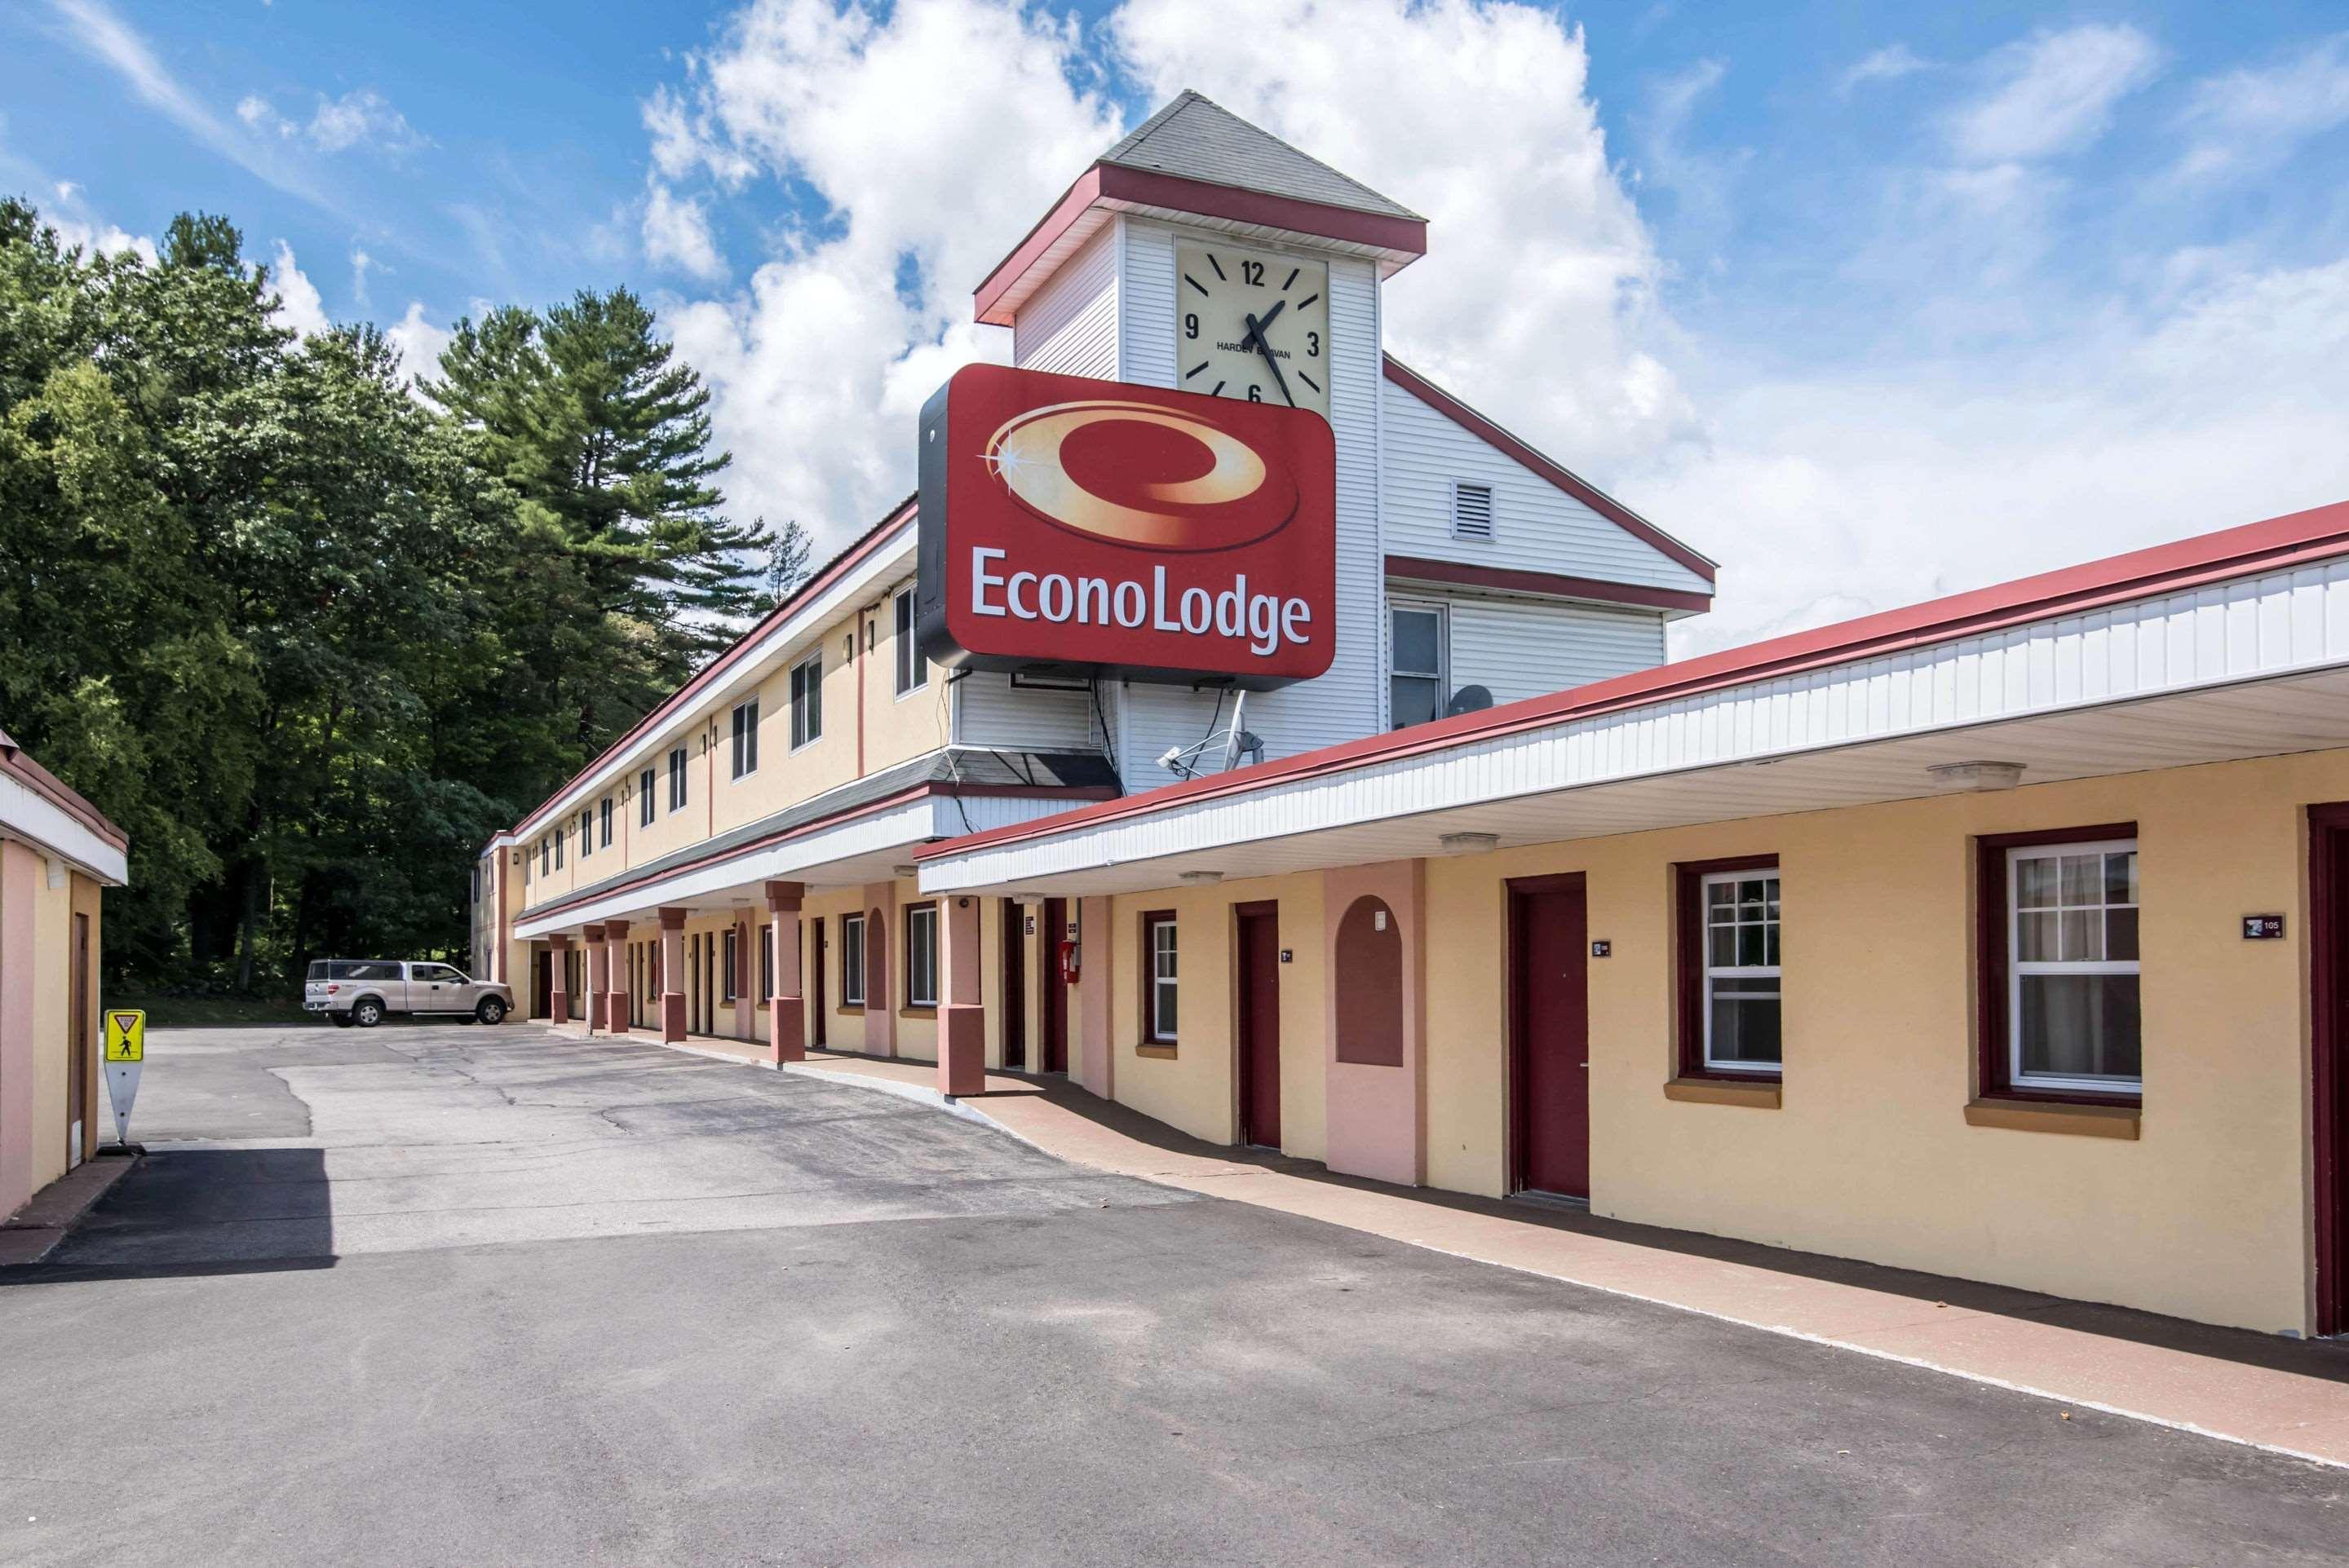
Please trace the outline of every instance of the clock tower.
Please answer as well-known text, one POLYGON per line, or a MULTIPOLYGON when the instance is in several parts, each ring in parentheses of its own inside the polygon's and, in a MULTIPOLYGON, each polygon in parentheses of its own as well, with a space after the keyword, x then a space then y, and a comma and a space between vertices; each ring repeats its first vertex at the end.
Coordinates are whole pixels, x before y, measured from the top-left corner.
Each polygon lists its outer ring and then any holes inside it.
MULTIPOLYGON (((1310 409, 1330 421, 1338 466, 1336 656, 1326 676, 1250 698, 1247 722, 1271 758, 1353 738, 1383 728, 1385 593, 1379 499, 1382 359, 1381 282, 1425 253, 1424 218, 1188 90, 1101 156, 975 292, 977 319, 1011 328, 1016 366, 1310 409)), ((1190 746, 1226 711, 1221 691, 1132 686, 1103 690, 1111 753, 1129 790, 1170 781, 1155 759, 1170 746, 1190 746)))

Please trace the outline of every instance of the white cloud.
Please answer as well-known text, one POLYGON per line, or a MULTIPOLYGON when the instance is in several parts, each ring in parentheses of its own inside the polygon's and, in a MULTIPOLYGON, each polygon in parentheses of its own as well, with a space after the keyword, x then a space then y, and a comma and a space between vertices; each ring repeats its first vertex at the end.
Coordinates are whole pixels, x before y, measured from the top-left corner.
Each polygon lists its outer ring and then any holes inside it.
POLYGON ((429 144, 379 92, 364 87, 333 99, 320 95, 315 112, 303 131, 308 142, 329 154, 359 146, 394 158, 429 144))
POLYGON ((1847 94, 1861 85, 1877 80, 1894 80, 1933 68, 1933 63, 1915 54, 1906 43, 1896 43, 1875 50, 1845 70, 1837 80, 1839 93, 1847 94))
POLYGON ((1952 146, 1961 158, 1980 163, 2033 159, 2075 150, 2104 134, 2117 101, 2148 83, 2158 70, 2158 52, 2149 36, 2127 25, 2089 24, 2057 32, 2043 32, 1998 52, 1988 64, 1992 85, 1988 93, 1958 113, 1949 126, 1952 146))
POLYGON ((385 330, 385 338, 400 353, 402 369, 410 376, 437 379, 439 356, 452 339, 452 333, 426 320, 422 302, 411 301, 402 319, 385 330))
POLYGON ((246 96, 237 103, 235 111, 239 119, 247 126, 257 129, 279 127, 285 125, 267 99, 254 94, 246 96))
POLYGON ((2324 39, 2314 47, 2268 68, 2233 70, 2197 83, 2186 118, 2192 141, 2177 170, 2181 179, 2196 180, 2262 171, 2280 162, 2307 139, 2349 122, 2349 33, 2324 39))
POLYGON ((322 298, 315 284, 300 271, 290 245, 283 238, 276 242, 275 256, 270 270, 270 282, 280 300, 273 317, 277 324, 307 337, 332 330, 333 324, 324 307, 322 298))
POLYGON ((728 268, 719 252, 705 211, 698 201, 678 197, 663 181, 652 180, 640 227, 646 253, 652 261, 678 268, 704 280, 724 278, 728 268))
POLYGON ((760 0, 736 15, 694 67, 684 92, 654 98, 646 110, 660 171, 679 179, 701 167, 723 180, 748 168, 810 192, 827 211, 808 227, 783 232, 742 291, 664 309, 681 354, 711 383, 717 438, 736 454, 726 481, 736 511, 802 521, 825 546, 839 543, 911 488, 909 430, 922 401, 957 364, 1008 352, 1000 333, 969 325, 969 289, 1119 129, 1114 109, 1071 85, 1078 40, 1073 27, 994 0, 904 0, 884 17, 817 0, 760 0))
POLYGON ((351 252, 350 260, 352 271, 352 294, 355 304, 362 311, 371 308, 368 282, 369 274, 379 266, 371 255, 364 250, 355 246, 351 252))
POLYGON ((43 219, 56 230, 62 243, 70 248, 79 248, 87 253, 114 254, 125 252, 136 253, 150 266, 159 260, 157 246, 150 236, 133 235, 115 224, 92 222, 63 213, 44 212, 43 219))

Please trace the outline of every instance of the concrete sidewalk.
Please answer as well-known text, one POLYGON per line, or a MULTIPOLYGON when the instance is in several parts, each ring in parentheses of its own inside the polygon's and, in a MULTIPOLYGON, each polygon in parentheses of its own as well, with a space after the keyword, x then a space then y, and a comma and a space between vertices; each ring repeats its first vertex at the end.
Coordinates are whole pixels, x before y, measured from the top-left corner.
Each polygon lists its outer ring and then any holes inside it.
MULTIPOLYGON (((1351 1228, 1387 1239, 2005 1387, 2349 1469, 2349 1343, 2292 1341, 2017 1290, 1615 1221, 1533 1203, 1477 1199, 1332 1175, 1314 1162, 1206 1144, 1060 1080, 990 1072, 984 1093, 947 1105, 932 1065, 818 1051, 783 1070, 866 1084, 980 1117, 1023 1141, 1072 1163, 1351 1228)), ((695 1037, 684 1049, 767 1066, 763 1047, 695 1037)))

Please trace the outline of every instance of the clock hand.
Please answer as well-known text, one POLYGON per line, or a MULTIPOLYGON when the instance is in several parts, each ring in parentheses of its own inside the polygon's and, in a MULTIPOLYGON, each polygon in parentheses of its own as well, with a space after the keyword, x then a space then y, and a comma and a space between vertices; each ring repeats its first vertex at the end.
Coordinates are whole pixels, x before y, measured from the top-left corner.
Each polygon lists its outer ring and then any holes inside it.
POLYGON ((1243 339, 1239 348, 1242 353, 1247 352, 1252 345, 1262 342, 1261 332, 1276 319, 1288 304, 1285 299, 1278 302, 1260 322, 1251 315, 1243 315, 1250 328, 1248 335, 1243 339))
POLYGON ((1250 327, 1250 335, 1259 353, 1274 375, 1278 387, 1290 407, 1295 407, 1294 398, 1286 385, 1285 377, 1271 349, 1268 341, 1263 335, 1263 329, 1278 313, 1280 306, 1277 305, 1260 323, 1252 314, 1246 316, 1250 327))

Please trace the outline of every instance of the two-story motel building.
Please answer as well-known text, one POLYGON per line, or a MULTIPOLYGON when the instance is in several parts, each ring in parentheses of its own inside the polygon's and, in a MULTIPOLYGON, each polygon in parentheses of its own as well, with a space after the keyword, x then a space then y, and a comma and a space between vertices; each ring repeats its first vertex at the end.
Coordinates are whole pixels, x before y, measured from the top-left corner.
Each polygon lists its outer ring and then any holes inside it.
POLYGON ((1179 780, 1155 758, 1213 730, 1224 694, 1061 667, 949 670, 921 658, 911 510, 902 508, 484 857, 479 963, 540 981, 533 1012, 560 1016, 585 989, 597 1026, 752 1037, 782 1060, 812 1045, 935 1060, 947 1093, 976 1089, 983 1065, 1053 1072, 1204 1140, 1273 1146, 1345 1173, 1485 1195, 1563 1195, 1599 1212, 2294 1335, 2349 1330, 2349 503, 2287 517, 1666 666, 1663 621, 1705 607, 1710 564, 1382 355, 1379 285, 1424 243, 1417 219, 1196 98, 1185 98, 1097 163, 978 291, 980 318, 1011 325, 1018 364, 1154 388, 1179 385, 1187 257, 1235 245, 1328 266, 1328 419, 1336 442, 1336 646, 1327 673, 1250 698, 1264 761, 1179 780), (1440 717, 1473 684, 1499 706, 1440 717))

